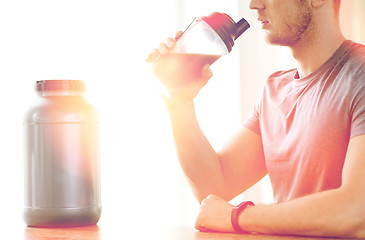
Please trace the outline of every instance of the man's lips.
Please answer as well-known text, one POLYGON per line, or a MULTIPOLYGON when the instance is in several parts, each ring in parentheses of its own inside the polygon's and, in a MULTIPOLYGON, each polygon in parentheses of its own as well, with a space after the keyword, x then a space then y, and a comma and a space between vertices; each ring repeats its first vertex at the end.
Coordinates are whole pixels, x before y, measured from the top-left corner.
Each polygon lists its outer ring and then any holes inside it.
POLYGON ((258 22, 259 20, 262 24, 266 24, 270 22, 267 20, 261 19, 263 18, 258 18, 258 22))
POLYGON ((258 20, 261 24, 261 28, 263 29, 267 29, 268 28, 268 24, 271 23, 269 21, 262 18, 258 18, 258 20))

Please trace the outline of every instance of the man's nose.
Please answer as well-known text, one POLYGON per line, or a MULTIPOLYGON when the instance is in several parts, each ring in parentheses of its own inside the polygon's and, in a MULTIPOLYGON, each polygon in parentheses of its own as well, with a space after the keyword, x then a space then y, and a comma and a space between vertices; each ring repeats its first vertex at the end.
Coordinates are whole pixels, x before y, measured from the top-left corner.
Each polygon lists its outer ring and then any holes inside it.
POLYGON ((249 6, 252 10, 260 10, 265 8, 264 1, 265 0, 251 0, 249 6))

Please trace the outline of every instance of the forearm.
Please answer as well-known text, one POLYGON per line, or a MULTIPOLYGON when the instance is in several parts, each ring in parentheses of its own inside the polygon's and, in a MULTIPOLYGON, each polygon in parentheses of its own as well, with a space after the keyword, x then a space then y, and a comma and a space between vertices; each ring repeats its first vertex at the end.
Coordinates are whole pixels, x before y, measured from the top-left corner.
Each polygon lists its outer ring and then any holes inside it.
POLYGON ((219 190, 224 186, 221 168, 221 164, 219 158, 202 131, 198 123, 195 112, 193 100, 189 101, 169 101, 166 104, 171 120, 172 129, 176 147, 177 155, 181 166, 199 202, 205 198, 208 195, 213 193, 219 195, 219 190))
POLYGON ((349 197, 350 195, 342 189, 336 189, 315 194, 278 204, 249 207, 243 211, 239 219, 239 223, 242 228, 248 231, 269 234, 297 235, 312 236, 339 237, 365 237, 364 232, 364 219, 363 200, 357 197, 349 197))

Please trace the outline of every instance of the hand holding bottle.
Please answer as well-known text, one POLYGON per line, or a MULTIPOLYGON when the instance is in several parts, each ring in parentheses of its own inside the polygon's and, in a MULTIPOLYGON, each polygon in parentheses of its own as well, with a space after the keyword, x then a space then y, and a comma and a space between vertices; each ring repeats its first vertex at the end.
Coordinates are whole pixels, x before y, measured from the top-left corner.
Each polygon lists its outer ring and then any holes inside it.
POLYGON ((212 76, 212 72, 209 66, 222 56, 228 54, 232 49, 235 40, 250 27, 247 21, 243 18, 237 23, 227 14, 216 12, 200 18, 196 17, 184 32, 177 32, 175 38, 168 38, 166 42, 160 44, 158 48, 151 52, 147 60, 152 63, 152 71, 167 89, 171 97, 174 96, 183 96, 188 99, 193 99, 212 76))
POLYGON ((149 55, 146 61, 151 63, 151 67, 154 74, 166 88, 168 90, 169 94, 168 98, 177 97, 192 100, 199 92, 201 88, 205 86, 208 81, 212 76, 212 72, 210 68, 210 64, 220 57, 218 56, 213 56, 197 54, 181 53, 175 53, 176 42, 181 36, 183 32, 178 30, 174 38, 170 37, 164 42, 160 43, 159 47, 153 50, 149 55), (209 61, 209 57, 212 59, 209 61))

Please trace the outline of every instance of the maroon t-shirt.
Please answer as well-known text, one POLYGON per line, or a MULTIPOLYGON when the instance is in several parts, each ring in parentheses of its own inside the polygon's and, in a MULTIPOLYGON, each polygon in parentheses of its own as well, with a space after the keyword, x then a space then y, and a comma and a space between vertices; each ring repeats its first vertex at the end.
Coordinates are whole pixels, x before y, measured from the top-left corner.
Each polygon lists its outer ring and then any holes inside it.
POLYGON ((279 202, 326 190, 340 187, 343 166, 348 145, 350 139, 359 135, 365 134, 365 46, 346 40, 329 60, 318 69, 306 77, 299 79, 297 70, 273 73, 266 82, 262 96, 256 104, 252 113, 243 125, 261 135, 267 168, 272 184, 275 200, 279 202))

